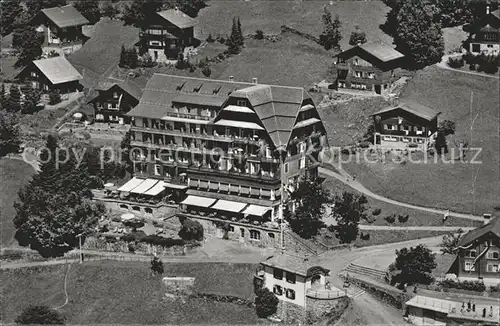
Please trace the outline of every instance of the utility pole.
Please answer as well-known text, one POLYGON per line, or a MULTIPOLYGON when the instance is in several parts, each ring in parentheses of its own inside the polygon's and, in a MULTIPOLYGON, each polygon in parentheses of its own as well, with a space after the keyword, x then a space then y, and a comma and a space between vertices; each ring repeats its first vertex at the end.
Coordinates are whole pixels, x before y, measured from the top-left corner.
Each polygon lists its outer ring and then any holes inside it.
POLYGON ((82 247, 81 238, 84 234, 84 232, 81 233, 75 236, 79 239, 79 263, 81 264, 83 261, 82 247))

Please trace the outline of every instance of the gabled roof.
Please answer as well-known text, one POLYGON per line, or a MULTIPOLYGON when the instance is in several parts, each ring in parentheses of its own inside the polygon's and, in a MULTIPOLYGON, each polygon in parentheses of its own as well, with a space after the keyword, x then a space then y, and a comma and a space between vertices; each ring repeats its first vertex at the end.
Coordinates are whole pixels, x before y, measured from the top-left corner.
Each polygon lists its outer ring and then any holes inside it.
POLYGON ((372 114, 371 116, 379 115, 380 114, 390 112, 394 110, 401 109, 429 121, 433 120, 436 117, 441 113, 423 105, 410 101, 406 101, 408 102, 401 103, 397 105, 388 107, 380 110, 372 114))
POLYGON ((314 273, 319 271, 325 274, 329 273, 329 270, 318 266, 315 262, 318 260, 316 259, 306 257, 302 257, 284 253, 277 255, 268 257, 265 261, 261 262, 262 265, 280 269, 294 273, 306 277, 311 277, 314 273))
POLYGON ((498 9, 492 12, 491 13, 491 14, 500 20, 500 9, 498 9))
POLYGON ((170 10, 166 10, 158 12, 157 13, 159 16, 168 21, 172 24, 182 29, 192 27, 196 25, 197 21, 181 11, 177 9, 168 9, 170 10))
POLYGON ((310 98, 309 94, 302 88, 296 87, 279 86, 217 80, 159 74, 154 74, 148 82, 145 88, 139 104, 126 114, 130 116, 152 118, 157 119, 163 117, 169 112, 173 112, 172 102, 177 102, 215 106, 220 108, 229 97, 247 98, 251 104, 276 147, 287 145, 291 131, 304 100, 310 98))
MULTIPOLYGON (((95 89, 99 91, 107 91, 114 87, 115 86, 117 86, 130 95, 138 100, 140 100, 140 99, 142 95, 142 90, 138 85, 131 81, 127 80, 121 82, 107 81, 101 81, 96 85, 95 89)), ((89 103, 96 99, 94 98, 93 100, 89 101, 89 103)))
MULTIPOLYGON (((80 74, 71 64, 65 57, 61 56, 52 58, 37 60, 33 61, 33 65, 35 65, 49 80, 53 85, 72 81, 80 80, 83 78, 80 74)), ((28 65, 23 71, 29 67, 28 65)), ((21 71, 18 76, 22 73, 21 71)))
POLYGON ((494 217, 489 223, 470 231, 464 235, 460 242, 459 246, 465 246, 469 244, 478 238, 490 232, 494 234, 498 237, 500 238, 500 217, 494 217))
POLYGON ((61 28, 72 26, 76 26, 89 24, 89 21, 75 8, 71 5, 67 5, 65 6, 42 9, 40 13, 35 16, 35 17, 42 13, 56 25, 61 28))
POLYGON ((354 49, 360 49, 365 52, 373 56, 383 62, 387 62, 405 57, 403 54, 396 50, 391 46, 381 42, 369 42, 362 44, 353 46, 353 47, 337 55, 341 55, 345 53, 350 52, 354 49))

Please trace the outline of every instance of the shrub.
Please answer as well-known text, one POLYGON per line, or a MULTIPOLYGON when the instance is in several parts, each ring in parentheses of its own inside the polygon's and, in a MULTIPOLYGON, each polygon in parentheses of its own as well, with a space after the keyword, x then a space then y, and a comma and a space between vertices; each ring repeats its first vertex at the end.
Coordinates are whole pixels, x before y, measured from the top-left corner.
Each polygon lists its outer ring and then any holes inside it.
POLYGON ((121 239, 122 240, 128 242, 135 242, 140 241, 146 237, 146 234, 142 231, 134 231, 136 232, 131 232, 122 236, 121 239))
POLYGON ((157 257, 154 257, 151 261, 151 269, 153 273, 154 274, 158 275, 163 274, 164 270, 163 262, 157 257))
POLYGON ((185 241, 182 239, 164 238, 157 235, 148 235, 141 239, 141 242, 147 243, 153 245, 157 245, 165 247, 181 246, 185 244, 185 241))
POLYGON ((81 131, 80 133, 83 137, 85 140, 89 140, 91 137, 90 133, 87 131, 81 131))
POLYGON ((447 64, 452 68, 460 68, 464 66, 464 60, 461 58, 451 58, 451 56, 448 60, 447 64))
POLYGON ((400 223, 404 223, 408 221, 409 217, 408 213, 407 215, 398 215, 398 220, 400 223))
POLYGON ((255 299, 255 307, 257 315, 261 318, 265 318, 270 316, 276 313, 279 301, 277 297, 270 290, 266 288, 258 289, 257 295, 255 299))
POLYGON ((390 215, 389 215, 385 217, 385 220, 390 224, 391 224, 395 222, 395 218, 394 214, 390 215))
POLYGON ((209 66, 205 66, 204 68, 203 66, 202 72, 204 76, 209 77, 210 77, 211 73, 211 70, 209 66))
POLYGON ((363 232, 360 236, 361 239, 366 241, 370 239, 370 235, 369 233, 363 234, 363 232))
POLYGON ((365 218, 366 221, 370 224, 374 223, 376 221, 376 217, 374 216, 368 216, 368 214, 365 218))
POLYGON ((206 42, 211 43, 212 43, 216 40, 212 37, 212 34, 209 34, 206 40, 206 42))
POLYGON ((65 320, 64 318, 59 312, 44 305, 31 305, 24 309, 20 315, 15 319, 16 324, 37 325, 42 325, 57 324, 61 325, 64 324, 65 320))
POLYGON ((225 44, 226 42, 226 41, 224 37, 222 36, 221 36, 218 41, 220 42, 218 43, 225 44))
POLYGON ((262 40, 264 38, 264 34, 262 30, 257 30, 255 35, 255 39, 260 40, 262 40))
POLYGON ((484 283, 477 281, 463 281, 461 282, 449 279, 442 281, 438 284, 444 288, 452 288, 465 290, 481 292, 487 291, 485 286, 484 283))
POLYGON ((141 228, 145 225, 144 221, 136 219, 132 220, 123 222, 123 225, 134 228, 134 229, 141 228))
POLYGON ((361 148, 369 148, 372 144, 368 141, 364 141, 360 143, 359 146, 361 148))
POLYGON ((376 216, 380 215, 382 210, 379 208, 377 208, 372 211, 372 215, 376 216))
POLYGON ((472 63, 469 65, 469 69, 473 71, 476 70, 476 64, 472 63))
POLYGON ((490 288, 490 292, 494 293, 495 292, 500 292, 500 285, 495 285, 497 286, 491 286, 490 288))
POLYGON ((183 221, 181 229, 178 234, 182 239, 187 241, 192 240, 202 241, 204 237, 204 230, 202 225, 198 221, 194 221, 190 219, 187 218, 183 221))
POLYGON ((61 97, 59 91, 60 90, 52 90, 49 94, 49 103, 50 105, 54 105, 60 103, 61 101, 61 97))
POLYGON ((412 143, 408 144, 408 147, 411 148, 417 148, 418 146, 419 145, 415 143, 412 143))

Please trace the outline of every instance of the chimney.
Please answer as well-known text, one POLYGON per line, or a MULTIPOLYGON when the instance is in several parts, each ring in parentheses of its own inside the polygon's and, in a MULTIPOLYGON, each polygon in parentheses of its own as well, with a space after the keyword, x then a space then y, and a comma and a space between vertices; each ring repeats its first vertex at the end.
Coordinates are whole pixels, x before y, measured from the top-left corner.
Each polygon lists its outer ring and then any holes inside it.
POLYGON ((252 84, 257 84, 258 83, 258 79, 256 78, 252 78, 252 84))
POLYGON ((232 82, 234 81, 234 76, 229 76, 229 81, 232 82))
POLYGON ((490 13, 490 6, 486 6, 486 14, 489 15, 490 13))
POLYGON ((483 221, 484 225, 488 224, 490 222, 491 218, 492 215, 490 214, 484 213, 483 216, 483 221))
POLYGON ((175 10, 175 13, 179 13, 179 8, 176 6, 174 10, 175 10))

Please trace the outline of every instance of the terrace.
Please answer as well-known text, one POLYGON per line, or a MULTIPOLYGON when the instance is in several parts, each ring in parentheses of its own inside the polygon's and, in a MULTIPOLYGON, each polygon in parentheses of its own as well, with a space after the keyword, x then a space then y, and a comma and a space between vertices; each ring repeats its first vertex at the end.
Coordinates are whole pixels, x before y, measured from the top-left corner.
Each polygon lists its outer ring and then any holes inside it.
POLYGON ((324 284, 313 284, 312 287, 306 290, 306 296, 311 298, 323 300, 332 300, 348 296, 347 295, 347 290, 342 290, 335 287, 331 285, 329 281, 324 284))

